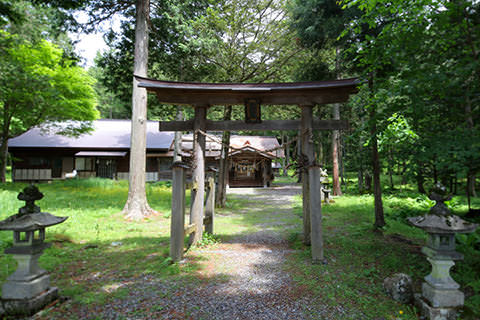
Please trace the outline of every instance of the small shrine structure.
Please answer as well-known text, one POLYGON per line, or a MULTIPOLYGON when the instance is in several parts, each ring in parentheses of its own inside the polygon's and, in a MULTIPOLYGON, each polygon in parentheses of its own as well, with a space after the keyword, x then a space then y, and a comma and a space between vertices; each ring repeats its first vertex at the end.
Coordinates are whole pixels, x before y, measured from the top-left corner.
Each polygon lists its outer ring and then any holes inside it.
MULTIPOLYGON (((257 136, 231 135, 228 156, 228 168, 227 184, 231 187, 260 187, 269 186, 274 179, 272 165, 273 160, 284 157, 283 149, 280 145, 276 137, 268 136, 257 136)), ((206 138, 205 167, 219 167, 222 147, 222 137, 209 134, 206 138)), ((193 148, 193 134, 182 135, 180 153, 183 159, 191 160, 193 148)), ((188 172, 187 177, 192 174, 188 172)))
POLYGON ((202 238, 204 218, 205 176, 205 149, 206 131, 253 131, 276 130, 300 130, 301 158, 303 189, 303 223, 304 243, 311 244, 313 264, 324 262, 324 253, 322 229, 320 166, 315 162, 312 134, 313 130, 340 130, 348 128, 348 122, 341 120, 322 120, 313 118, 313 107, 317 105, 346 102, 351 94, 356 93, 359 80, 355 78, 329 81, 280 83, 196 83, 163 81, 134 76, 138 86, 156 94, 159 102, 176 105, 188 105, 194 108, 195 115, 193 120, 160 122, 159 131, 194 131, 193 145, 192 184, 190 224, 186 229, 183 225, 183 219, 185 209, 183 164, 177 164, 173 166, 172 201, 171 254, 173 260, 181 259, 183 252, 183 235, 191 233, 191 243, 195 243, 202 238), (245 109, 245 121, 207 121, 207 109, 215 105, 242 105, 245 109), (281 120, 261 120, 261 105, 297 105, 301 110, 301 119, 281 120))

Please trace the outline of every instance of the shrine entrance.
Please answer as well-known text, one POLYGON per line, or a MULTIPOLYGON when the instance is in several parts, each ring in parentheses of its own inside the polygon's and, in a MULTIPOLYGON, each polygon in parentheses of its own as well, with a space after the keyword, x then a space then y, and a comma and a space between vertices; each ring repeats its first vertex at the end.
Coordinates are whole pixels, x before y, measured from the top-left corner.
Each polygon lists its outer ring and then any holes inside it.
MULTIPOLYGON (((162 81, 135 76, 135 81, 139 86, 157 95, 159 102, 176 105, 188 105, 194 108, 195 115, 193 120, 160 122, 159 131, 193 131, 193 147, 192 180, 190 214, 190 222, 188 226, 184 226, 185 200, 185 163, 174 163, 172 170, 172 213, 170 255, 175 262, 183 257, 185 235, 191 234, 190 241, 194 243, 202 239, 204 223, 208 232, 213 232, 213 207, 214 187, 213 178, 209 177, 207 187, 205 187, 205 138, 208 131, 237 131, 300 130, 301 155, 298 161, 302 171, 303 213, 303 226, 304 242, 311 245, 312 263, 320 263, 324 260, 320 186, 320 168, 315 160, 312 135, 314 130, 340 130, 348 128, 348 122, 340 120, 322 120, 313 118, 313 107, 318 104, 325 104, 346 102, 351 94, 356 92, 359 81, 355 79, 348 79, 329 81, 286 83, 235 84, 213 83, 193 83, 162 81), (245 105, 245 121, 210 121, 206 119, 207 109, 215 105, 245 105), (297 105, 301 110, 301 120, 261 120, 261 105, 297 105), (206 205, 204 205, 205 192, 207 194, 206 205)), ((248 175, 248 164, 244 167, 238 169, 248 175)))

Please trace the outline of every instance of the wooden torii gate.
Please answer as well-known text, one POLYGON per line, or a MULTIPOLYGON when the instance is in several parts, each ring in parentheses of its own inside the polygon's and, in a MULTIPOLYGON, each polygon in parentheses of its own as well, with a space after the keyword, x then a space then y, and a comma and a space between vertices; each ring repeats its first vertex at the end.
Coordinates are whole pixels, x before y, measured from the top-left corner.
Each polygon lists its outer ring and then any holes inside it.
MULTIPOLYGON (((193 155, 194 159, 192 179, 193 183, 191 198, 190 224, 193 230, 192 244, 201 239, 203 231, 205 184, 205 131, 232 131, 301 130, 301 150, 304 168, 302 180, 303 184, 303 222, 304 242, 311 244, 312 258, 313 263, 320 263, 324 261, 320 185, 320 168, 315 162, 313 142, 311 136, 312 130, 339 130, 348 128, 348 122, 340 120, 325 120, 313 119, 313 107, 317 104, 325 104, 346 102, 351 94, 357 92, 358 79, 349 79, 315 82, 242 84, 212 83, 194 83, 163 81, 135 76, 138 86, 156 94, 160 102, 175 105, 189 105, 195 108, 194 120, 159 122, 159 131, 194 131, 193 155), (245 105, 245 121, 210 121, 206 119, 207 109, 214 105, 245 105), (301 109, 301 120, 261 120, 261 105, 298 105, 301 109)), ((181 164, 173 165, 171 247, 170 253, 174 261, 181 259, 183 254, 184 220, 185 201, 184 196, 184 183, 177 183, 185 179, 181 164)))

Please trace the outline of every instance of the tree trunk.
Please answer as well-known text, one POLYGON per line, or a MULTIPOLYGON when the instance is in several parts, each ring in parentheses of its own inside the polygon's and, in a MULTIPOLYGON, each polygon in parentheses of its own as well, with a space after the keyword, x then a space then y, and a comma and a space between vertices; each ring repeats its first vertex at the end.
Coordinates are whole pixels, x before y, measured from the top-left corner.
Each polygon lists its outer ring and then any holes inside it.
MULTIPOLYGON (((128 198, 123 211, 125 218, 135 220, 140 220, 154 212, 149 206, 147 201, 145 188, 146 172, 146 138, 147 116, 147 93, 145 88, 138 88, 138 83, 134 78, 133 82, 132 103, 132 118, 131 137, 128 198)), ((148 53, 148 36, 149 0, 136 0, 136 7, 135 51, 134 60, 134 75, 147 77, 148 53)))
MULTIPOLYGON (((470 162, 468 165, 467 165, 469 169, 467 175, 467 185, 468 195, 471 197, 476 197, 475 183, 476 179, 474 170, 472 170, 472 166, 470 162)), ((474 124, 472 114, 472 110, 470 98, 467 94, 465 107, 466 125, 470 132, 471 131, 473 136, 473 132, 474 124)))
POLYGON ((189 244, 193 245, 202 239, 203 231, 204 206, 205 188, 205 155, 206 137, 200 131, 206 132, 205 122, 206 123, 207 106, 195 106, 195 111, 193 141, 193 156, 192 181, 191 199, 190 224, 195 224, 195 232, 189 236, 189 244))
MULTIPOLYGON (((340 186, 339 171, 339 130, 333 130, 332 133, 332 195, 342 195, 340 186)), ((340 120, 340 104, 337 103, 333 105, 333 120, 340 120)))
MULTIPOLYGON (((290 145, 286 145, 285 148, 286 167, 287 168, 288 168, 290 164, 290 145)), ((289 138, 287 134, 287 142, 289 142, 289 138)), ((285 175, 288 175, 288 169, 287 169, 285 175)))
POLYGON ((456 195, 457 193, 458 180, 457 173, 455 173, 454 179, 454 183, 453 194, 456 195))
POLYGON ((407 183, 406 174, 407 166, 405 161, 404 160, 402 167, 402 171, 400 172, 401 178, 401 183, 402 185, 406 185, 407 183))
POLYGON ((324 160, 323 162, 324 155, 323 152, 322 136, 321 132, 319 132, 318 139, 318 153, 317 160, 320 166, 323 167, 324 160))
POLYGON ((362 193, 363 191, 364 178, 363 173, 363 169, 361 166, 358 170, 358 189, 359 193, 362 193))
POLYGON ((451 191, 449 191, 452 195, 453 193, 453 191, 454 187, 453 189, 454 178, 451 174, 449 177, 448 183, 449 181, 449 190, 451 191))
POLYGON ((369 192, 373 191, 372 190, 372 176, 370 172, 370 171, 367 170, 365 173, 365 190, 369 192))
POLYGON ((284 157, 282 159, 282 176, 286 176, 287 174, 286 162, 285 151, 286 147, 285 149, 286 142, 285 141, 286 135, 284 131, 282 131, 281 136, 282 145, 284 146, 284 157))
MULTIPOLYGON (((298 133, 297 148, 297 159, 300 159, 301 157, 301 148, 302 142, 301 144, 302 138, 302 134, 300 129, 298 133)), ((298 176, 297 183, 301 183, 303 178, 301 173, 299 173, 298 176)))
MULTIPOLYGON (((230 140, 230 131, 224 131, 222 137, 221 156, 220 160, 219 169, 218 190, 216 199, 215 199, 217 207, 225 207, 226 201, 226 187, 228 180, 229 167, 228 164, 228 159, 230 140)), ((232 110, 232 105, 228 106, 225 106, 224 117, 225 121, 231 120, 232 110)))
POLYGON ((2 183, 6 182, 6 171, 8 151, 8 141, 10 129, 11 120, 13 115, 10 112, 9 104, 5 103, 3 106, 3 121, 2 126, 3 124, 1 139, 0 144, 1 142, 0 149, 0 182, 2 183))
POLYGON ((467 185, 468 195, 471 197, 477 197, 476 191, 475 189, 476 177, 474 173, 473 172, 469 172, 467 175, 467 185))
POLYGON ((340 177, 341 185, 346 187, 346 180, 344 176, 344 165, 343 158, 344 150, 343 139, 340 139, 339 146, 339 159, 340 177))
MULTIPOLYGON (((372 157, 373 177, 374 197, 375 217, 374 228, 380 228, 386 225, 384 217, 384 213, 382 201, 382 194, 380 180, 380 175, 381 171, 380 164, 378 149, 377 133, 376 118, 376 113, 375 106, 371 106, 370 117, 371 134, 372 148, 372 157)), ((372 91, 373 84, 373 78, 370 78, 370 82, 369 84, 372 91)))
MULTIPOLYGON (((332 195, 342 195, 340 184, 339 175, 339 140, 340 134, 339 130, 333 130, 332 133, 332 195)), ((337 45, 336 49, 335 64, 335 68, 336 78, 340 80, 340 49, 337 45)), ((333 106, 333 120, 340 120, 340 104, 336 102, 333 106)))
POLYGON ((390 187, 393 191, 394 188, 393 173, 393 160, 392 151, 393 150, 389 149, 389 166, 388 171, 390 183, 390 187))
POLYGON ((2 137, 2 140, 0 146, 0 182, 2 183, 6 182, 6 169, 8 153, 8 139, 6 135, 2 137))
MULTIPOLYGON (((305 163, 309 166, 315 163, 313 145, 312 141, 313 137, 312 130, 312 122, 313 114, 311 106, 302 106, 300 137, 299 141, 301 146, 300 154, 302 159, 308 163, 305 163)), ((311 206, 310 197, 320 197, 320 189, 317 194, 315 193, 311 194, 309 175, 310 168, 304 168, 301 169, 302 183, 302 192, 303 226, 304 237, 303 242, 306 245, 310 245, 311 241, 311 206)))
POLYGON ((416 177, 418 192, 424 194, 426 194, 427 193, 424 187, 425 178, 424 177, 423 172, 423 168, 421 163, 418 163, 417 166, 417 170, 416 177))

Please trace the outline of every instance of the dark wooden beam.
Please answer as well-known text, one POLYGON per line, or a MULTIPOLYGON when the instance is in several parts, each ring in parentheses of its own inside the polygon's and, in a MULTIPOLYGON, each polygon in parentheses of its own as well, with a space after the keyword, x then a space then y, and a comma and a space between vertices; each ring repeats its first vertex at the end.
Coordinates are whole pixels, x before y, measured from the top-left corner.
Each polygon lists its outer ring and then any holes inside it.
MULTIPOLYGON (((246 123, 243 121, 210 121, 206 120, 206 131, 263 131, 270 130, 272 131, 299 130, 301 126, 300 120, 265 120, 260 123, 246 123)), ((348 120, 327 120, 313 119, 312 130, 344 130, 349 128, 348 120)), ((193 131, 193 120, 188 120, 186 121, 159 121, 159 131, 193 131)))
POLYGON ((174 92, 167 89, 159 89, 154 91, 159 101, 166 104, 187 105, 191 106, 195 103, 212 106, 217 105, 244 105, 246 99, 256 99, 261 101, 261 105, 303 105, 307 104, 311 105, 320 104, 340 103, 347 102, 354 90, 351 88, 334 88, 327 90, 288 92, 273 92, 269 91, 265 92, 215 92, 194 92, 178 90, 174 92))

